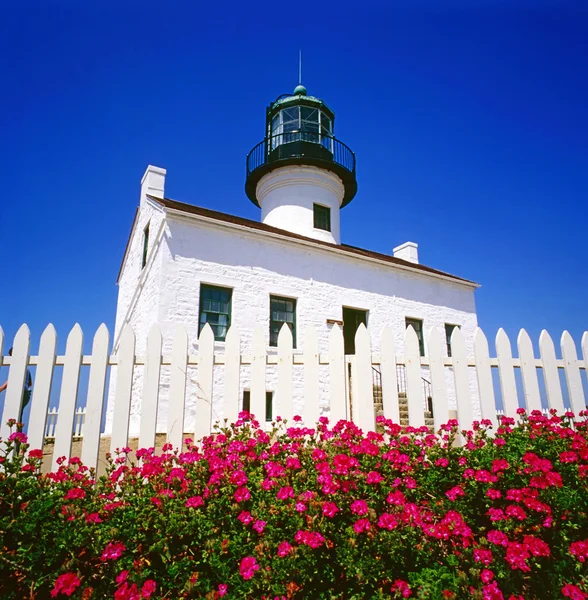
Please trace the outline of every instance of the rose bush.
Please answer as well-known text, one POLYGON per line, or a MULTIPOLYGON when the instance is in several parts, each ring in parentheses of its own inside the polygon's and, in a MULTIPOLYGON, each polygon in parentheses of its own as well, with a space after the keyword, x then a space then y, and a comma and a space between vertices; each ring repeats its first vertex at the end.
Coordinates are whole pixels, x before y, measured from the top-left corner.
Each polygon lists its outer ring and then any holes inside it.
POLYGON ((0 478, 0 598, 109 598, 135 600, 146 598, 322 598, 326 599, 441 598, 517 599, 550 598, 588 599, 588 427, 585 417, 533 414, 503 419, 497 432, 490 432, 490 422, 474 423, 473 430, 459 433, 456 421, 443 426, 438 435, 378 419, 383 432, 363 434, 353 423, 342 421, 331 427, 323 417, 314 429, 300 427, 296 416, 292 424, 277 423, 272 432, 265 432, 250 414, 241 413, 239 421, 181 452, 166 445, 160 453, 148 448, 137 451, 132 463, 128 447, 112 458, 106 475, 98 478, 77 459, 63 460, 58 472, 40 475, 41 450, 27 450, 25 434, 15 431, 3 444, 0 478))

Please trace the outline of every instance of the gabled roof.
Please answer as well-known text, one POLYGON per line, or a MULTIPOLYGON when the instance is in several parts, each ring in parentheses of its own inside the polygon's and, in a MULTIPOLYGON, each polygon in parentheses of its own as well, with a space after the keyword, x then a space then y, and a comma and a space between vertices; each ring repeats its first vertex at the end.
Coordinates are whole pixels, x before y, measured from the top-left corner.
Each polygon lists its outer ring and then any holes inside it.
POLYGON ((152 200, 159 204, 166 209, 185 213, 191 215, 200 216, 208 220, 214 220, 225 223, 236 225, 254 230, 267 232, 280 237, 291 240, 296 240, 328 250, 362 257, 379 261, 399 268, 436 276, 474 287, 479 287, 478 283, 420 264, 414 263, 392 256, 367 250, 344 244, 335 244, 304 236, 248 219, 176 201, 171 199, 147 196, 152 200))

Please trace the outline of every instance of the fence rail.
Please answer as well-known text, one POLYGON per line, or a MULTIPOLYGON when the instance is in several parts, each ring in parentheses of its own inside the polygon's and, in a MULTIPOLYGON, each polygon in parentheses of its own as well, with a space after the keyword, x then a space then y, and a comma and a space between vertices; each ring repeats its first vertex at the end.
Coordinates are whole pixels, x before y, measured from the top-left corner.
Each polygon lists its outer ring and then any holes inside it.
POLYGON ((502 328, 496 336, 496 357, 491 359, 487 339, 480 328, 470 340, 457 327, 451 335, 452 356, 448 358, 445 336, 434 327, 427 337, 428 356, 421 358, 418 339, 411 326, 398 337, 390 326, 381 331, 378 354, 372 353, 370 332, 361 325, 355 339, 356 354, 352 360, 345 356, 342 328, 335 324, 330 332, 327 353, 319 353, 318 334, 312 327, 305 330, 298 350, 294 350, 291 331, 286 325, 279 334, 277 349, 268 350, 265 332, 260 327, 254 331, 248 354, 241 354, 241 333, 234 326, 228 332, 223 352, 215 352, 213 332, 207 324, 200 334, 197 354, 188 354, 188 334, 182 326, 177 328, 169 354, 162 355, 162 333, 156 325, 148 335, 143 356, 136 356, 135 335, 130 325, 122 330, 117 355, 109 355, 110 336, 104 324, 95 333, 91 355, 82 355, 83 332, 77 324, 68 335, 65 355, 56 355, 57 334, 51 324, 41 336, 38 354, 30 356, 30 330, 24 324, 14 338, 12 357, 2 355, 4 336, 0 327, 0 366, 9 366, 8 383, 0 428, 0 437, 7 438, 7 420, 20 414, 27 368, 36 367, 27 432, 32 448, 42 447, 47 436, 54 436, 53 467, 58 456, 71 456, 72 438, 83 434, 82 461, 89 466, 97 465, 105 403, 106 379, 111 366, 116 366, 116 382, 110 400, 113 404, 110 450, 128 446, 131 410, 140 417, 139 446, 153 447, 162 392, 162 366, 168 369, 166 414, 167 440, 178 447, 183 441, 190 368, 196 371, 193 437, 198 438, 211 433, 214 397, 221 399, 215 412, 230 421, 236 420, 241 406, 240 391, 244 369, 249 375, 251 412, 259 416, 264 414, 270 370, 276 376, 274 414, 290 420, 294 410, 296 384, 302 393, 302 415, 304 423, 312 427, 327 403, 331 422, 350 416, 362 430, 375 429, 374 403, 382 404, 383 415, 399 423, 399 395, 408 406, 408 423, 414 427, 425 426, 425 410, 432 410, 435 429, 448 420, 450 404, 463 428, 471 425, 475 416, 491 420, 496 428, 498 411, 513 417, 520 406, 530 410, 556 409, 560 413, 569 408, 577 415, 587 407, 582 375, 588 367, 588 331, 581 340, 582 358, 578 358, 577 346, 567 331, 560 337, 561 358, 556 357, 555 343, 545 330, 539 338, 539 357, 535 357, 530 336, 522 329, 517 339, 518 358, 513 357, 511 342, 502 328), (58 408, 49 412, 55 366, 63 366, 58 408), (90 368, 84 409, 79 390, 80 371, 85 364, 90 368), (134 388, 139 371, 143 380, 139 392, 134 388), (222 378, 214 377, 218 365, 223 365, 222 378), (302 366, 302 380, 293 373, 302 366), (565 386, 560 380, 560 372, 565 373, 565 386), (523 385, 517 385, 516 369, 523 385), (498 374, 496 388, 492 370, 498 374), (378 374, 375 390, 374 366, 378 374), (431 401, 423 407, 423 396, 431 401), (541 386, 537 369, 542 370, 541 386))

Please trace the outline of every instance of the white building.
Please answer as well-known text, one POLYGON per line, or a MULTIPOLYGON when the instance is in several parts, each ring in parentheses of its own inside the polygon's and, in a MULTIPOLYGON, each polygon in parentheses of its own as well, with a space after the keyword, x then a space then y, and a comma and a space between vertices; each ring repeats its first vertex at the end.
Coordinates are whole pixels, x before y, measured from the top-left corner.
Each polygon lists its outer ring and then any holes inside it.
MULTIPOLYGON (((324 102, 307 94, 304 86, 298 86, 292 95, 281 96, 267 108, 265 139, 252 150, 247 159, 246 193, 252 202, 261 208, 261 222, 253 221, 164 198, 166 169, 148 166, 141 183, 141 197, 118 278, 119 291, 115 331, 115 352, 122 327, 129 322, 137 335, 137 354, 144 352, 146 337, 153 324, 160 324, 166 351, 178 324, 187 328, 192 353, 197 347, 198 332, 208 322, 221 349, 229 325, 237 326, 242 334, 242 353, 247 352, 255 325, 264 327, 269 348, 276 345, 278 331, 285 321, 291 328, 296 349, 301 350, 303 328, 312 324, 318 332, 321 351, 325 351, 330 330, 336 323, 343 326, 346 353, 354 353, 354 335, 359 323, 367 323, 376 353, 379 334, 386 323, 394 326, 400 344, 406 325, 413 325, 421 341, 421 353, 425 353, 423 332, 434 326, 450 334, 453 326, 461 327, 470 350, 477 322, 474 295, 477 284, 419 263, 417 243, 407 242, 395 248, 391 256, 341 244, 340 212, 356 195, 355 154, 334 136, 334 114, 324 102)), ((138 434, 142 372, 136 372, 129 434, 138 434)), ((163 369, 158 429, 165 432, 167 378, 163 369)), ((197 389, 187 390, 186 431, 190 431, 194 399, 197 389)), ((112 380, 105 431, 112 429, 112 380)), ((242 371, 241 388, 247 403, 248 373, 242 371)), ((213 397, 213 419, 222 418, 219 402, 213 397)), ((295 383, 295 405, 302 402, 302 386, 295 383)), ((268 402, 273 391, 271 372, 268 376, 268 402)), ((222 368, 215 369, 215 379, 222 379, 222 368)), ((328 411, 328 399, 324 399, 322 409, 328 411)))

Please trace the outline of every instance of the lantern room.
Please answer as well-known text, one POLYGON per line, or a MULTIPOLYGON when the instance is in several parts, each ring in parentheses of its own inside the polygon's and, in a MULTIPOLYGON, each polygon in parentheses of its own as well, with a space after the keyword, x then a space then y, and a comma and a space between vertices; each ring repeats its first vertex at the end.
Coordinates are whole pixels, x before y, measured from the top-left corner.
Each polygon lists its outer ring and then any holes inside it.
POLYGON ((292 94, 281 95, 266 108, 266 137, 247 155, 247 174, 245 190, 250 200, 262 209, 262 221, 268 224, 319 239, 340 243, 338 211, 352 200, 357 191, 355 155, 346 145, 334 136, 335 114, 323 100, 308 95, 304 85, 298 85, 292 94), (324 222, 324 210, 329 210, 329 231, 316 227, 317 213, 323 212, 319 221, 324 222))

